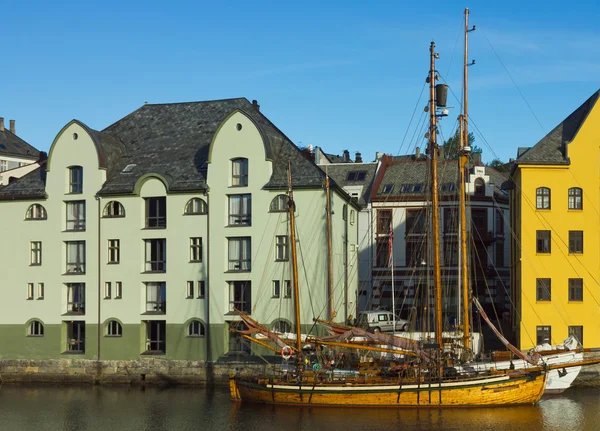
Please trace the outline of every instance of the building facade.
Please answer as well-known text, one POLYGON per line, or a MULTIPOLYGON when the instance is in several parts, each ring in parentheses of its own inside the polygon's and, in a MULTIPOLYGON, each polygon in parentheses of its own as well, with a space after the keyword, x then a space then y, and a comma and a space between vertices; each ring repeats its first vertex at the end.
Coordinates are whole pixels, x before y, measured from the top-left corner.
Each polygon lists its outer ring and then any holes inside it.
MULTIPOLYGON (((102 360, 138 359, 145 354, 167 359, 214 361, 225 354, 250 354, 255 349, 229 329, 242 329, 236 308, 269 327, 288 331, 293 323, 288 216, 288 164, 291 168, 297 223, 301 315, 307 331, 312 327, 312 317, 323 317, 327 302, 327 275, 324 173, 260 112, 258 105, 242 98, 207 102, 146 105, 100 132, 74 119, 58 133, 42 166, 0 190, 1 231, 7 245, 0 253, 3 276, 0 286, 5 295, 0 314, 0 339, 6 347, 0 357, 42 359, 77 357, 102 360)), ((356 244, 357 227, 343 215, 359 207, 340 187, 332 189, 333 301, 337 322, 356 311, 357 278, 347 277, 347 265, 352 259, 349 244, 356 244)))
POLYGON ((0 117, 0 187, 8 185, 11 180, 14 180, 30 172, 38 167, 37 162, 40 155, 37 149, 36 149, 16 135, 15 120, 10 120, 10 129, 6 129, 4 123, 4 118, 0 117))
POLYGON ((588 348, 600 345, 598 280, 600 276, 598 213, 600 205, 598 193, 598 174, 600 167, 597 144, 600 140, 600 108, 598 104, 599 90, 533 147, 520 149, 512 171, 513 183, 511 193, 511 221, 514 237, 511 247, 511 265, 514 269, 512 282, 514 288, 513 301, 517 306, 512 318, 520 349, 526 349, 541 343, 560 344, 568 335, 573 335, 588 348))

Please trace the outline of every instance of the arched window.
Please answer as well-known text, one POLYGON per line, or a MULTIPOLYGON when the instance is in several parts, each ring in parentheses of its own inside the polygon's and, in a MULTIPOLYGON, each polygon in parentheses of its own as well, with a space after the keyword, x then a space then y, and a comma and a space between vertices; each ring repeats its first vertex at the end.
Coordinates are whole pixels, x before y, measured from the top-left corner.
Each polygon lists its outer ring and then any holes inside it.
POLYGON ((26 217, 24 217, 28 220, 43 220, 47 219, 47 214, 45 209, 42 205, 38 204, 32 204, 28 209, 26 213, 26 217))
POLYGON ((185 207, 184 214, 187 215, 198 215, 207 214, 207 205, 205 201, 199 198, 191 198, 187 203, 185 207))
POLYGON ((118 321, 114 320, 110 320, 107 324, 106 329, 106 336, 111 337, 121 337, 122 335, 122 326, 118 321))
POLYGON ((248 186, 248 159, 244 158, 237 158, 232 160, 232 186, 248 186))
POLYGON ((272 201, 269 208, 269 212, 287 212, 289 207, 288 205, 289 199, 287 195, 281 194, 275 197, 272 201))
POLYGON ((82 190, 83 184, 83 168, 80 166, 73 166, 68 168, 69 170, 69 193, 74 194, 78 194, 82 193, 83 189, 82 190))
POLYGON ((582 195, 583 193, 581 188, 570 188, 568 191, 568 209, 573 210, 581 210, 582 208, 582 195))
POLYGON ((44 327, 42 323, 38 320, 34 320, 29 323, 29 325, 27 329, 27 336, 29 336, 36 337, 34 336, 40 337, 44 335, 44 327))
POLYGON ((546 187, 541 187, 536 189, 536 209, 550 209, 550 189, 546 187))
POLYGON ((123 206, 120 202, 116 201, 109 201, 104 208, 103 213, 103 217, 110 218, 125 217, 125 211, 123 206))
POLYGON ((194 320, 189 323, 187 331, 187 336, 190 337, 204 337, 205 335, 205 328, 203 323, 198 320, 194 320))
POLYGON ((284 320, 278 320, 274 322, 273 327, 273 331, 276 332, 282 333, 291 332, 291 324, 288 322, 284 320))
POLYGON ((485 181, 481 178, 477 178, 475 181, 474 186, 475 184, 475 195, 481 196, 485 196, 485 181))

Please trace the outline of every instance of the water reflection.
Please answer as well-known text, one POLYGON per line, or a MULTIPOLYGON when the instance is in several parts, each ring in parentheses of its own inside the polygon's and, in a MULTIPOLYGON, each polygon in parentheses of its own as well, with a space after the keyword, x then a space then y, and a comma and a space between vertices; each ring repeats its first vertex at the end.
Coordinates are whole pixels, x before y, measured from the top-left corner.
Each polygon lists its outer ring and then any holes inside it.
POLYGON ((467 429, 533 431, 537 430, 584 431, 595 429, 600 421, 600 412, 597 407, 600 399, 600 389, 570 390, 562 396, 543 399, 539 405, 509 408, 463 409, 399 409, 349 408, 300 408, 234 404, 229 401, 227 388, 178 388, 172 389, 124 387, 45 387, 1 386, 0 391, 0 429, 29 431, 130 430, 215 430, 248 431, 288 429, 313 431, 342 429, 383 431, 405 429, 458 431, 467 429))

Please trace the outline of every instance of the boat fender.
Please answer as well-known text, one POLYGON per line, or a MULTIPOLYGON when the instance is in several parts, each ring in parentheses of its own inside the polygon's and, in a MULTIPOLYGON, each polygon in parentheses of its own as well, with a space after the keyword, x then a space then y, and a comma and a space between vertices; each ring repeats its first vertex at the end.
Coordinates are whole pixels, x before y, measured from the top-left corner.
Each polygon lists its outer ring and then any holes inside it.
POLYGON ((292 355, 293 351, 291 347, 286 345, 281 350, 281 355, 283 359, 288 360, 292 355))

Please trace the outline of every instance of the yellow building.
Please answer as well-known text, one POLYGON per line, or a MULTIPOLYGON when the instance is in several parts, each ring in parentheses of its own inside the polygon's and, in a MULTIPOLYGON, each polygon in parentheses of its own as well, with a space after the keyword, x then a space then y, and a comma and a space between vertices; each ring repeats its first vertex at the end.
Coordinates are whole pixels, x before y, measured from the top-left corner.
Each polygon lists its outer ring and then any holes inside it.
POLYGON ((573 335, 587 347, 600 346, 600 210, 599 188, 600 168, 600 107, 599 90, 533 147, 520 149, 512 171, 513 187, 511 194, 511 222, 514 232, 511 246, 513 301, 516 306, 512 318, 517 343, 521 349, 528 349, 540 343, 560 344, 568 335, 573 335))

